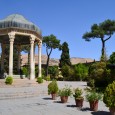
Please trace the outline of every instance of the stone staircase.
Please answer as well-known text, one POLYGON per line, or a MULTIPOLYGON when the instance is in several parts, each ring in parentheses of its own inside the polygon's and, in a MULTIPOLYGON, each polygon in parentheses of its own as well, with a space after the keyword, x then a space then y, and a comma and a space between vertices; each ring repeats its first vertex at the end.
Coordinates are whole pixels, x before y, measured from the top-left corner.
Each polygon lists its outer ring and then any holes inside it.
POLYGON ((48 94, 45 92, 17 92, 15 93, 8 93, 10 94, 6 93, 0 93, 0 100, 13 99, 26 98, 36 97, 42 95, 46 96, 48 94))
POLYGON ((39 84, 35 81, 37 80, 20 79, 14 79, 14 81, 12 85, 6 85, 4 82, 6 81, 3 79, 1 80, 0 81, 0 100, 8 99, 12 99, 25 98, 35 97, 43 95, 48 95, 47 90, 47 88, 48 82, 44 82, 43 84, 39 84))

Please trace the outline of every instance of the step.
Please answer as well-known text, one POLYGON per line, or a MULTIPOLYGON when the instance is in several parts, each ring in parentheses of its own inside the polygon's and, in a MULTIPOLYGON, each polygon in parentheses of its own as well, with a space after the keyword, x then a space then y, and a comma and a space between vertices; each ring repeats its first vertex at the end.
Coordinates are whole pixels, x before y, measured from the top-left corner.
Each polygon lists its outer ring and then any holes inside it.
POLYGON ((6 85, 5 83, 5 79, 1 79, 3 80, 0 80, 0 100, 9 99, 13 99, 24 98, 35 97, 41 95, 48 95, 47 90, 47 88, 48 82, 43 82, 45 83, 39 84, 35 81, 37 80, 20 79, 14 79, 14 81, 12 85, 6 85))
POLYGON ((0 100, 13 99, 25 98, 36 97, 42 95, 46 96, 47 95, 49 94, 46 92, 19 92, 17 93, 11 93, 7 94, 3 93, 0 94, 0 100))

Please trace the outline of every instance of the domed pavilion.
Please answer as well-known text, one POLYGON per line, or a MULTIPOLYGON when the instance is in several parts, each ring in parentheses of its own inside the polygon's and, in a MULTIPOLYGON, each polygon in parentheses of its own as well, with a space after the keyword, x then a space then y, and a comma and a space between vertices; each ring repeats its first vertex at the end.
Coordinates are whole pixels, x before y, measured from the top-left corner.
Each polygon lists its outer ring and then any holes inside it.
POLYGON ((9 50, 9 70, 8 74, 11 76, 13 76, 13 49, 14 45, 17 45, 18 49, 18 70, 22 69, 21 68, 20 59, 21 61, 21 54, 20 56, 21 50, 21 45, 26 45, 30 44, 30 78, 31 80, 35 78, 35 67, 34 50, 34 46, 36 42, 38 45, 38 75, 40 78, 41 74, 41 53, 42 39, 42 35, 40 30, 36 25, 29 21, 25 19, 22 15, 16 14, 11 14, 13 15, 9 15, 9 16, 2 20, 0 20, 0 41, 2 49, 1 62, 1 71, 4 71, 4 53, 5 47, 8 43, 10 47, 9 50))

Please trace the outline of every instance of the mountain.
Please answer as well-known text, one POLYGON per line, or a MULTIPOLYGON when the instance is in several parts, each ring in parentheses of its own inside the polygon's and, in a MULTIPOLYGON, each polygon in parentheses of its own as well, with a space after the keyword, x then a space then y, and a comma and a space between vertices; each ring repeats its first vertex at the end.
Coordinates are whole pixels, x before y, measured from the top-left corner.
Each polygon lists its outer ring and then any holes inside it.
MULTIPOLYGON (((95 61, 94 60, 90 58, 82 58, 72 57, 70 60, 73 66, 74 65, 80 63, 87 63, 95 61)), ((59 59, 51 58, 50 57, 49 66, 54 66, 54 65, 58 66, 59 64, 59 59)), ((22 66, 27 64, 28 62, 28 55, 24 54, 21 56, 22 62, 22 66)), ((47 60, 47 56, 46 55, 42 55, 41 60, 42 58, 42 64, 45 65, 46 65, 47 60)), ((38 55, 35 55, 35 62, 37 66, 38 63, 38 55)))

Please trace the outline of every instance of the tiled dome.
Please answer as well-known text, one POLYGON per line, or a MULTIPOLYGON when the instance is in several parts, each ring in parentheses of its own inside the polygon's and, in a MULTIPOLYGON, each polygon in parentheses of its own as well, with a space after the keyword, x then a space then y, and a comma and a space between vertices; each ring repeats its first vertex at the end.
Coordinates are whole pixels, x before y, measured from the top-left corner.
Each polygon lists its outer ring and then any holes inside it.
POLYGON ((10 15, 4 19, 2 20, 0 20, 0 29, 12 28, 16 28, 28 30, 34 31, 38 33, 40 36, 41 34, 41 30, 35 25, 31 22, 25 19, 22 15, 17 14, 13 14, 11 15, 10 15))

